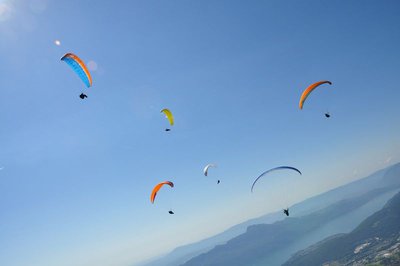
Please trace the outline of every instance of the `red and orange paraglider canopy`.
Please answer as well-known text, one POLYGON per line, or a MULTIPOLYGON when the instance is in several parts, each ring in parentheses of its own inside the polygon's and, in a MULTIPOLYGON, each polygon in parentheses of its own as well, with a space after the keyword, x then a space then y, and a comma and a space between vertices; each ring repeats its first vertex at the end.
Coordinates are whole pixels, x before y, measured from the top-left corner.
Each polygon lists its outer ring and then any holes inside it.
POLYGON ((171 186, 169 187, 174 187, 174 186, 173 182, 169 181, 166 181, 162 182, 156 185, 153 189, 151 193, 150 199, 152 204, 153 202, 154 204, 154 201, 158 191, 160 190, 162 186, 167 185, 171 186))

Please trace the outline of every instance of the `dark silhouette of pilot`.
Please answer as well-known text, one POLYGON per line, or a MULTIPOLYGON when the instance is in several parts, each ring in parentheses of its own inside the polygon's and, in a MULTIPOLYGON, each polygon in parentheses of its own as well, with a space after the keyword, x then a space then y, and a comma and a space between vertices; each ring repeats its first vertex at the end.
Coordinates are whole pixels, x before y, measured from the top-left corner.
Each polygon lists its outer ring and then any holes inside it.
POLYGON ((284 214, 286 214, 286 216, 289 216, 289 208, 283 210, 284 214))

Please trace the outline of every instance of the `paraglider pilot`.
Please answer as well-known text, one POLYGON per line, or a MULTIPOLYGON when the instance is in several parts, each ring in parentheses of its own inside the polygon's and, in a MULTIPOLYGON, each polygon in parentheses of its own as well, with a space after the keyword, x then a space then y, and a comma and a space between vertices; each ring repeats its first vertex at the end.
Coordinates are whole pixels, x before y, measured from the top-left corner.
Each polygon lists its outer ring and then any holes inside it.
POLYGON ((82 93, 78 96, 82 99, 84 99, 88 97, 86 94, 82 93))
POLYGON ((289 216, 289 208, 283 210, 284 214, 286 214, 286 216, 289 216))

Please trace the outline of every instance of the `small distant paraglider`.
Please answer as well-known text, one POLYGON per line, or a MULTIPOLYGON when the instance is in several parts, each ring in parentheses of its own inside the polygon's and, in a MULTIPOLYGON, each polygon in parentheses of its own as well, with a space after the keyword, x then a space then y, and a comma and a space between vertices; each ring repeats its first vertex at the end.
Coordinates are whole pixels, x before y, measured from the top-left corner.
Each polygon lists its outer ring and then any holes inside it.
POLYGON ((327 118, 331 118, 329 117, 331 116, 329 112, 325 113, 325 117, 327 118))
MULTIPOLYGON (((150 200, 153 205, 155 200, 155 199, 158 192, 164 185, 169 185, 172 189, 174 186, 173 182, 169 181, 163 181, 165 182, 158 183, 153 189, 151 193, 150 200)), ((169 214, 173 214, 175 213, 171 210, 169 210, 168 212, 169 214)))
MULTIPOLYGON (((208 164, 208 166, 207 164, 203 170, 204 175, 207 176, 208 176, 208 171, 210 167, 217 167, 217 165, 215 164, 208 164)), ((220 180, 217 180, 217 184, 221 183, 220 182, 220 180)))
MULTIPOLYGON (((168 109, 164 108, 166 109, 162 109, 161 112, 162 114, 163 112, 165 116, 168 120, 170 125, 173 126, 174 124, 174 118, 172 112, 168 109)), ((169 131, 171 130, 170 128, 166 128, 165 131, 169 131)))
MULTIPOLYGON (((296 172, 302 175, 302 173, 297 168, 289 166, 279 166, 266 171, 256 178, 252 185, 251 190, 252 193, 253 191, 254 186, 259 179, 269 173, 274 171, 281 170, 291 170, 296 172)), ((284 214, 287 216, 289 216, 289 208, 285 208, 287 209, 283 209, 284 214)))
POLYGON ((54 43, 56 46, 61 46, 61 41, 59 40, 55 40, 54 43))
MULTIPOLYGON (((84 83, 86 86, 88 88, 92 86, 92 78, 88 69, 84 63, 79 57, 72 53, 66 53, 61 59, 61 61, 63 61, 72 68, 72 69, 79 77, 84 83)), ((86 95, 82 93, 79 97, 83 99, 87 97, 86 95)))
POLYGON ((299 108, 302 109, 305 101, 313 90, 319 86, 323 84, 327 84, 332 85, 332 82, 328 81, 321 81, 314 83, 307 87, 303 92, 300 98, 299 104, 299 108))

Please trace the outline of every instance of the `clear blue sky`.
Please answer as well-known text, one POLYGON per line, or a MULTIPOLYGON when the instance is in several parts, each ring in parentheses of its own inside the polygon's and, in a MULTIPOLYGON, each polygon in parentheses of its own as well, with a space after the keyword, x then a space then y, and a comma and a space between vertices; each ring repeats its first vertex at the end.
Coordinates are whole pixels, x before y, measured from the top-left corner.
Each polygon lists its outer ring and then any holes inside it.
POLYGON ((400 68, 400 1, 347 1, 244 1, 228 0, 180 1, 0 0, 0 167, 4 167, 0 172, 0 262, 8 266, 127 266, 169 251, 178 246, 210 236, 238 223, 282 208, 400 161, 400 89, 398 80, 400 68), (88 89, 60 59, 65 52, 72 52, 80 56, 92 69, 93 87, 88 89), (291 165, 301 169, 303 176, 278 173, 259 183, 254 194, 250 194, 251 183, 261 172, 278 165, 291 165), (334 84, 318 88, 309 98, 301 112, 298 108, 298 101, 303 89, 313 82, 327 79, 334 84), (148 197, 156 182, 172 180, 176 188, 162 190, 153 206, 148 197), (159 111, 167 106, 174 113, 176 122, 171 132, 164 132, 167 122, 159 111), (216 163, 219 167, 211 169, 209 178, 201 174, 206 163, 216 163), (77 97, 84 90, 90 97, 83 101, 77 97), (329 120, 323 116, 327 110, 333 115, 329 120), (171 207, 176 215, 167 215, 171 207), (54 44, 55 39, 61 41, 60 47, 54 44), (216 186, 217 177, 223 182, 216 186))

